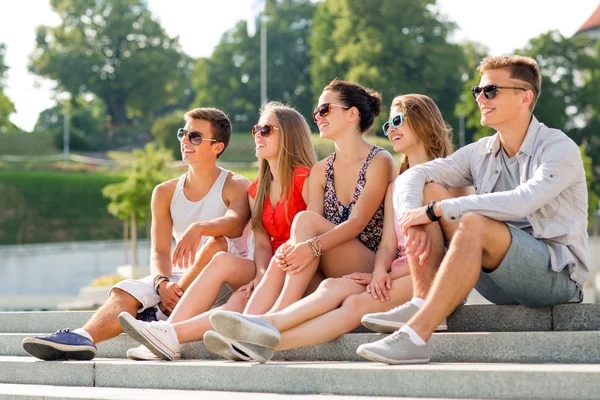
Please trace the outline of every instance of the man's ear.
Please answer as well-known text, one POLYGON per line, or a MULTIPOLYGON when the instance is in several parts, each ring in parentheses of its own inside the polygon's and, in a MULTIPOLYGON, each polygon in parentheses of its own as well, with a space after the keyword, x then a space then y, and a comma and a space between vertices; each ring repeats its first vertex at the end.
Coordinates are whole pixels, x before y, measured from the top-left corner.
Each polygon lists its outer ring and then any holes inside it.
POLYGON ((525 107, 530 108, 530 107, 534 100, 534 94, 532 90, 529 90, 525 91, 521 101, 521 105, 525 107))
POLYGON ((213 142, 213 150, 217 155, 222 153, 225 147, 224 143, 220 142, 213 142))

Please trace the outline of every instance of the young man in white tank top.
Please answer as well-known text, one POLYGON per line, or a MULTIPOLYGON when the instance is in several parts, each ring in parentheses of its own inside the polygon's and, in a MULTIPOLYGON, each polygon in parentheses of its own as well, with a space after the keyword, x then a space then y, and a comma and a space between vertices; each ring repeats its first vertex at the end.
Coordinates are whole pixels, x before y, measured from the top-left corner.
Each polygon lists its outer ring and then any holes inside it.
POLYGON ((25 350, 34 357, 46 360, 92 360, 96 353, 96 343, 112 338, 123 332, 117 316, 124 311, 147 321, 167 318, 185 291, 217 252, 224 251, 240 256, 247 256, 250 213, 247 194, 247 189, 250 183, 248 179, 218 167, 217 160, 227 147, 231 136, 231 121, 222 111, 210 108, 198 108, 185 113, 185 127, 176 133, 181 143, 182 158, 189 166, 186 174, 158 185, 154 190, 151 201, 152 213, 151 244, 151 275, 142 279, 121 281, 113 287, 108 300, 83 327, 72 331, 65 329, 54 334, 25 338, 22 343, 25 350), (171 256, 172 235, 177 244, 171 256))

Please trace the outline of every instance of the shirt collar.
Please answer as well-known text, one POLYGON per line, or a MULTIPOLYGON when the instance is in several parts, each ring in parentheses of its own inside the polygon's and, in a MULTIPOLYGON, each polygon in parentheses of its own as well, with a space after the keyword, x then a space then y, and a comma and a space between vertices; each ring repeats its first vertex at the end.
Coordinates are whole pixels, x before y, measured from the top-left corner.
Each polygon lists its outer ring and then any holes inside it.
MULTIPOLYGON (((521 152, 529 156, 533 155, 533 147, 540 129, 541 125, 533 114, 524 140, 519 150, 521 152)), ((488 153, 493 153, 496 157, 501 149, 499 137, 499 133, 497 131, 488 143, 486 149, 488 153)))

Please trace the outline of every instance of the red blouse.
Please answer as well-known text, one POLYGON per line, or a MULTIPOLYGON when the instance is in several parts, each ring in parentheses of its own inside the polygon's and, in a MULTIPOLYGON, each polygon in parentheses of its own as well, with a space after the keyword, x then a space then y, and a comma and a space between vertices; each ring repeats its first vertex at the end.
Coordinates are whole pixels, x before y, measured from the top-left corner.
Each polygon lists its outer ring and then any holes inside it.
MULTIPOLYGON (((294 172, 293 181, 293 185, 290 197, 288 201, 288 214, 289 224, 286 219, 285 214, 285 205, 283 199, 280 199, 273 209, 269 196, 265 200, 262 215, 262 222, 264 230, 271 238, 272 249, 274 253, 280 245, 286 242, 290 237, 291 223, 298 212, 306 210, 307 206, 302 196, 303 183, 310 173, 310 169, 305 167, 297 167, 294 172)), ((248 192, 252 199, 256 198, 258 179, 257 177, 248 188, 248 192)))

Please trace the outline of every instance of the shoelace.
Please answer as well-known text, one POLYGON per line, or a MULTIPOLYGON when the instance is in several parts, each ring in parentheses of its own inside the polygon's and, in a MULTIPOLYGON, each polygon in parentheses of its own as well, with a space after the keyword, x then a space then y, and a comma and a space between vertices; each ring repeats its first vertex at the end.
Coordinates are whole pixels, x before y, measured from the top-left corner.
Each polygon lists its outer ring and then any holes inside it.
POLYGON ((405 340, 408 336, 407 334, 399 331, 397 331, 387 336, 384 340, 387 343, 391 344, 395 343, 399 341, 405 340))

